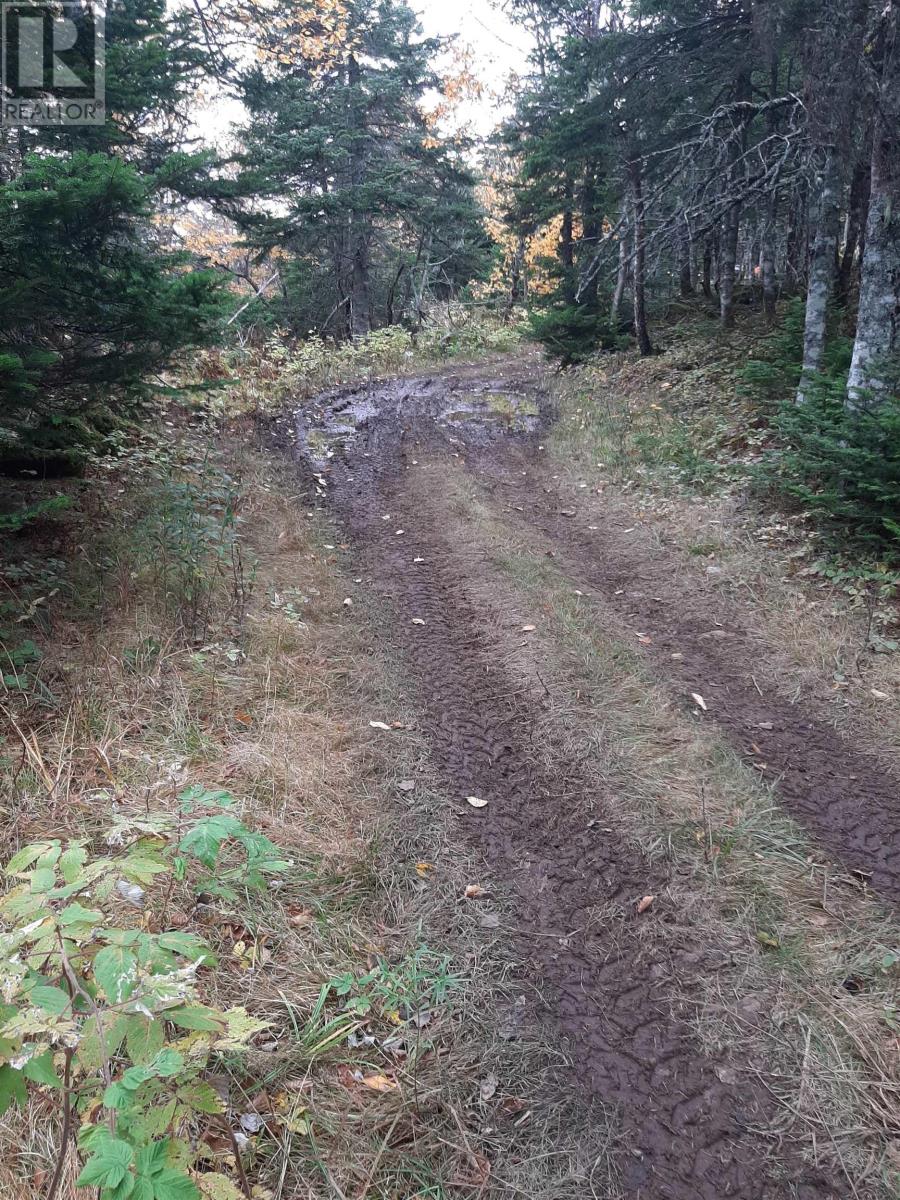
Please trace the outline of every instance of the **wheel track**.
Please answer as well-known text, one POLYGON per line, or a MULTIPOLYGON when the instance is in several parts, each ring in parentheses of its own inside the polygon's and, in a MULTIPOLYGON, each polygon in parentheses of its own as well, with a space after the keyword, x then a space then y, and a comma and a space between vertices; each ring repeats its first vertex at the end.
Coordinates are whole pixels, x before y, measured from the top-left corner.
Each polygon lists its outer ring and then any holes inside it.
MULTIPOLYGON (((402 428, 395 407, 365 424, 349 454, 332 465, 332 498, 358 549, 358 561, 392 611, 391 644, 400 650, 419 701, 433 759, 451 794, 457 794, 461 829, 482 851, 511 902, 521 932, 515 935, 522 960, 545 999, 546 1015, 572 1045, 574 1075, 587 1094, 619 1112, 628 1143, 618 1162, 628 1200, 835 1200, 836 1193, 823 1179, 794 1162, 774 1159, 772 1143, 753 1131, 775 1124, 776 1113, 765 1090, 739 1062, 713 1061, 701 1053, 685 1021, 678 1014, 678 999, 721 963, 664 932, 648 936, 647 924, 664 920, 664 901, 645 917, 637 917, 636 901, 647 892, 664 899, 669 878, 662 864, 652 864, 616 834, 587 828, 587 797, 606 827, 615 826, 615 803, 588 785, 575 762, 539 764, 531 746, 536 697, 523 698, 523 679, 512 677, 489 633, 484 607, 468 599, 463 580, 486 567, 449 535, 449 513, 419 472, 405 471, 418 444, 436 440, 431 422, 406 418, 402 428), (466 794, 481 794, 490 804, 477 814, 463 802, 466 794), (591 928, 591 913, 599 904, 612 913, 601 928, 591 928)), ((402 405, 414 399, 415 387, 404 381, 402 405)))
MULTIPOLYGON (((523 939, 523 956, 534 966, 554 1023, 572 1043, 578 1079, 592 1096, 620 1111, 631 1151, 620 1162, 627 1195, 649 1200, 760 1200, 797 1194, 789 1186, 776 1184, 759 1165, 771 1148, 746 1129, 768 1124, 774 1116, 762 1089, 748 1080, 743 1086, 724 1084, 715 1072, 724 1065, 702 1057, 686 1024, 676 1014, 674 982, 689 993, 697 959, 642 939, 634 905, 648 891, 664 897, 668 877, 613 834, 596 835, 584 828, 583 806, 590 789, 572 765, 556 764, 550 776, 535 761, 529 745, 533 713, 521 699, 505 700, 521 690, 521 683, 496 666, 499 650, 482 630, 485 616, 466 599, 459 582, 471 565, 442 532, 441 505, 422 493, 405 499, 384 479, 377 500, 351 521, 362 562, 397 616, 394 634, 424 706, 423 722, 437 767, 460 800, 459 811, 467 835, 479 845, 497 876, 511 892, 519 920, 537 936, 523 939), (575 932, 598 903, 619 905, 619 917, 605 938, 575 932), (466 793, 489 798, 489 807, 477 815, 461 801, 466 793), (577 798, 566 805, 555 802, 560 794, 577 798), (399 547, 394 525, 407 531, 399 547), (426 620, 426 626, 411 626, 413 616, 426 620), (383 512, 393 514, 387 525, 376 515, 383 512), (426 564, 411 564, 417 554, 427 558, 426 564)), ((603 813, 604 799, 590 794, 607 823, 615 820, 612 805, 603 813)))
MULTIPOLYGON (((710 638, 709 598, 680 582, 673 564, 664 554, 651 559, 637 551, 607 527, 584 532, 572 519, 558 515, 565 502, 546 472, 530 458, 513 456, 517 469, 492 459, 492 492, 499 491, 512 506, 507 519, 539 533, 553 549, 566 576, 600 596, 604 605, 653 639, 642 651, 671 691, 686 702, 692 693, 700 692, 710 704, 707 719, 715 722, 749 765, 767 764, 760 777, 775 786, 779 802, 835 860, 891 902, 900 902, 900 786, 890 765, 849 745, 812 700, 797 705, 771 690, 761 695, 752 671, 767 648, 733 620, 726 643, 710 638)), ((475 464, 483 480, 483 464, 475 464)))

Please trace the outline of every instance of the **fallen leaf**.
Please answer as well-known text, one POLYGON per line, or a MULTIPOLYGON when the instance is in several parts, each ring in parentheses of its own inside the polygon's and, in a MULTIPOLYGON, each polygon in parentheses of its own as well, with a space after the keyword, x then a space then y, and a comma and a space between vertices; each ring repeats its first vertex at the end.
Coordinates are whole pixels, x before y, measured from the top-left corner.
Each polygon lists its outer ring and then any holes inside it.
POLYGON ((412 792, 415 788, 415 782, 411 780, 403 780, 397 786, 399 791, 404 792, 412 792))
POLYGON ((297 928, 303 928, 309 926, 314 922, 315 916, 312 910, 306 909, 302 909, 290 915, 290 924, 297 928))
POLYGON ((637 907, 638 914, 642 914, 649 910, 649 909, 653 904, 656 897, 652 895, 647 895, 642 898, 637 907))
POLYGON ((464 894, 464 898, 469 899, 475 899, 484 895, 484 889, 479 885, 472 884, 466 887, 464 894))
POLYGON ((251 726, 253 723, 253 719, 251 715, 245 711, 241 710, 237 710, 234 714, 235 721, 245 726, 251 726))
POLYGON ((397 1089, 398 1085, 396 1081, 383 1074, 375 1074, 363 1078, 362 1083, 371 1090, 378 1092, 390 1092, 397 1089))
POLYGON ((383 731, 391 731, 391 726, 381 721, 370 721, 369 724, 371 728, 383 731))
POLYGON ((488 1102, 495 1095, 499 1085, 499 1080, 495 1073, 489 1073, 481 1082, 479 1088, 479 1095, 482 1102, 488 1102))
POLYGON ((536 631, 536 626, 532 624, 528 624, 521 627, 521 632, 528 633, 536 631))
POLYGON ((871 688, 871 694, 875 699, 880 700, 890 700, 890 695, 876 688, 871 688))
POLYGON ((434 869, 434 864, 427 862, 418 862, 416 865, 416 871, 419 876, 423 878, 426 877, 429 872, 434 869))
POLYGON ((467 797, 467 803, 472 807, 476 809, 485 809, 488 805, 488 801, 473 795, 467 797))
POLYGON ((763 930, 758 930, 756 934, 757 941, 762 945, 771 949, 780 949, 781 945, 780 940, 775 936, 763 930))
POLYGON ((708 708, 704 699, 699 693, 692 693, 692 698, 697 705, 702 711, 707 712, 708 708))

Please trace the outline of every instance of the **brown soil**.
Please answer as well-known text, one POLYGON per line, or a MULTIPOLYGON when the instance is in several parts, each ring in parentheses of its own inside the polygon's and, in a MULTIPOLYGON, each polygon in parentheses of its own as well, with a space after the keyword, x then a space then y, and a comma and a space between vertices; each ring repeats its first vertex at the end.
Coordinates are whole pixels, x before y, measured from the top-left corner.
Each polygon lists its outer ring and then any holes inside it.
POLYGON ((573 762, 541 759, 531 743, 541 688, 509 667, 482 604, 470 599, 465 582, 491 571, 464 538, 440 489, 440 457, 463 457, 491 493, 572 562, 572 571, 628 614, 652 626, 654 663, 680 693, 703 692, 713 719, 757 762, 751 742, 764 749, 769 774, 780 776, 783 803, 852 868, 871 872, 875 887, 900 890, 900 830, 891 789, 874 763, 856 754, 816 717, 776 697, 761 697, 748 674, 756 651, 733 625, 728 639, 711 638, 708 610, 673 591, 665 560, 640 560, 622 539, 586 533, 546 476, 536 446, 540 367, 527 361, 484 377, 485 367, 330 394, 282 429, 352 534, 360 577, 383 598, 391 615, 385 635, 402 654, 436 765, 457 802, 461 832, 484 852, 490 873, 512 904, 523 974, 544 997, 547 1019, 568 1039, 578 1080, 588 1095, 617 1112, 626 1136, 616 1158, 625 1194, 635 1200, 706 1200, 837 1196, 838 1188, 775 1152, 773 1101, 738 1056, 714 1060, 699 1051, 676 998, 691 993, 691 981, 725 968, 722 950, 668 934, 664 908, 638 914, 640 897, 665 891, 668 866, 651 862, 616 830, 616 797, 596 795, 573 762), (472 794, 489 802, 477 811, 465 802, 472 794))
POLYGON ((525 458, 517 468, 505 461, 499 483, 495 466, 491 489, 513 507, 512 512, 546 539, 574 578, 599 591, 605 604, 651 641, 640 643, 655 672, 688 709, 695 708, 693 693, 702 695, 709 708, 703 719, 714 721, 741 756, 775 787, 778 801, 831 857, 864 885, 894 903, 900 898, 900 791, 892 762, 853 748, 831 724, 831 716, 821 701, 808 697, 801 705, 790 700, 791 679, 784 679, 784 693, 759 682, 770 649, 742 626, 739 605, 679 572, 671 554, 651 551, 627 531, 621 514, 615 523, 581 511, 578 501, 560 491, 539 465, 530 469, 525 458))

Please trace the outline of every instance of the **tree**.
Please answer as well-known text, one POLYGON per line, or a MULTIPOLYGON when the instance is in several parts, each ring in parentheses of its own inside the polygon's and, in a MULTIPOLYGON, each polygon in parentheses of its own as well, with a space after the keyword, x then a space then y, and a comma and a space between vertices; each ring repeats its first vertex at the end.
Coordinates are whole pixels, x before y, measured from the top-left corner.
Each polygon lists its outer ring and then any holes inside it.
POLYGON ((201 187, 203 157, 184 148, 192 93, 207 60, 187 11, 169 13, 164 0, 112 0, 107 11, 107 96, 111 117, 103 126, 21 129, 6 142, 4 183, 0 184, 0 223, 5 232, 0 248, 0 402, 3 406, 0 452, 15 467, 34 462, 57 469, 78 460, 97 432, 140 397, 145 376, 162 368, 177 350, 212 338, 221 309, 218 281, 212 273, 191 271, 189 258, 168 253, 163 232, 152 220, 154 211, 178 195, 194 195, 201 187))
MULTIPOLYGON (((427 295, 451 293, 484 266, 487 240, 474 197, 474 180, 463 159, 461 147, 444 138, 428 119, 422 104, 426 92, 440 84, 431 65, 439 43, 419 38, 416 15, 406 5, 374 0, 345 0, 324 16, 310 4, 293 5, 275 31, 258 30, 263 61, 242 76, 242 95, 251 118, 243 131, 237 183, 222 201, 257 253, 263 256, 278 248, 290 255, 304 274, 317 280, 318 297, 287 296, 286 315, 298 332, 314 326, 340 338, 364 336, 374 325, 403 319, 419 324, 427 295)), ((284 272, 288 284, 299 282, 297 272, 284 272)))
POLYGON ((871 187, 856 336, 847 392, 852 406, 858 405, 866 395, 884 396, 892 385, 896 387, 899 380, 890 378, 891 372, 896 372, 900 353, 900 1, 891 0, 881 15, 871 46, 881 64, 871 162, 871 187))
POLYGON ((30 156, 18 178, 0 187, 0 225, 5 230, 0 250, 0 396, 3 414, 0 442, 4 456, 21 466, 33 460, 75 461, 89 442, 98 418, 106 425, 112 414, 110 406, 137 399, 145 375, 160 368, 177 349, 209 339, 220 310, 217 278, 209 273, 184 271, 179 257, 165 254, 155 245, 148 219, 151 186, 130 166, 114 157, 77 151, 67 156, 30 156))

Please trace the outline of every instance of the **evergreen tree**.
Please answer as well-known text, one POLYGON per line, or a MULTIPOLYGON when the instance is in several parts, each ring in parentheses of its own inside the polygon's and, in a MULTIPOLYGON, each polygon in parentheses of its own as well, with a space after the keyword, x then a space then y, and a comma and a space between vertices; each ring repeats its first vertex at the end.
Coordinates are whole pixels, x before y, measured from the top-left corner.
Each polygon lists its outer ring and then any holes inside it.
POLYGON ((204 158, 184 151, 184 138, 191 116, 189 102, 206 59, 186 14, 169 14, 164 0, 112 0, 107 9, 107 120, 103 125, 5 130, 3 180, 0 191, 0 393, 0 455, 15 467, 29 461, 53 469, 79 459, 95 432, 139 396, 145 375, 162 367, 177 349, 209 339, 221 308, 218 280, 209 273, 190 271, 187 260, 168 253, 152 216, 164 197, 196 192, 204 158))
POLYGON ((421 103, 425 92, 439 83, 430 64, 439 43, 420 38, 415 15, 406 4, 374 0, 349 0, 334 5, 330 22, 317 6, 292 8, 262 39, 263 61, 242 79, 242 95, 251 118, 243 132, 240 174, 227 208, 260 255, 277 250, 297 265, 282 272, 286 290, 284 312, 298 332, 313 327, 343 337, 364 335, 374 326, 402 319, 421 322, 426 295, 451 293, 483 266, 487 242, 474 198, 474 180, 458 148, 441 139, 427 123, 421 103), (295 285, 306 278, 305 295, 295 285))

